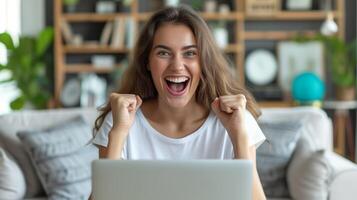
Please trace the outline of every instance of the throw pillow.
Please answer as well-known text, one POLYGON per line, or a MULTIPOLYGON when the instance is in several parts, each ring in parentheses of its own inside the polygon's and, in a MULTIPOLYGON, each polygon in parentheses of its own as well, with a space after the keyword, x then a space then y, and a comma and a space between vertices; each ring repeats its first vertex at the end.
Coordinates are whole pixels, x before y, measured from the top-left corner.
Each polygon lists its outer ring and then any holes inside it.
POLYGON ((98 158, 98 149, 88 142, 92 139, 91 128, 82 117, 78 117, 70 121, 61 125, 42 131, 35 131, 19 132, 18 135, 24 146, 28 152, 46 192, 50 199, 87 199, 91 191, 91 184, 90 180, 91 176, 91 161, 98 158))
POLYGON ((298 122, 294 121, 292 122, 288 121, 286 122, 258 122, 261 128, 267 139, 265 143, 260 146, 257 150, 257 168, 265 193, 269 197, 289 197, 289 190, 287 184, 286 177, 287 167, 301 133, 302 128, 302 124, 298 122))
POLYGON ((290 164, 288 170, 287 179, 289 186, 291 196, 293 199, 314 200, 324 200, 328 199, 328 186, 331 179, 332 174, 332 170, 329 164, 325 154, 325 150, 313 151, 306 140, 303 137, 296 147, 296 151, 290 164))
POLYGON ((26 189, 26 182, 23 173, 18 165, 7 152, 0 147, 0 195, 1 199, 7 200, 16 199, 23 199, 25 195, 26 189))

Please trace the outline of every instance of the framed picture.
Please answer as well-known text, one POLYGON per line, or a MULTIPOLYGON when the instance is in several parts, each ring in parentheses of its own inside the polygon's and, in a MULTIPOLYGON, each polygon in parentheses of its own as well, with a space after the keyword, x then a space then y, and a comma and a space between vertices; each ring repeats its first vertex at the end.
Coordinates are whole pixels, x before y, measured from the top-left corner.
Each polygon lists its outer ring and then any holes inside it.
POLYGON ((325 80, 324 57, 323 44, 317 41, 300 43, 288 41, 286 42, 280 42, 277 49, 278 57, 279 68, 278 79, 278 83, 282 89, 284 93, 290 93, 291 83, 295 76, 305 71, 309 71, 314 73, 319 76, 321 80, 325 80))

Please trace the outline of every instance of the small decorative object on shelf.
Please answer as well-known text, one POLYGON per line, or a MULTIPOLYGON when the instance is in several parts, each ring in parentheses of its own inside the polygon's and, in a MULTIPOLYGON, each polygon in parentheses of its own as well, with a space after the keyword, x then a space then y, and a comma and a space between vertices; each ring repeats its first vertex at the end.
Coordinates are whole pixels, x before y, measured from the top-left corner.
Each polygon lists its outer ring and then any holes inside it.
POLYGON ((273 15, 278 11, 281 9, 281 0, 247 0, 246 3, 246 13, 249 15, 273 15))
POLYGON ((178 6, 180 2, 180 0, 165 0, 165 6, 178 6))
POLYGON ((97 1, 96 4, 96 12, 99 13, 114 13, 116 10, 116 3, 113 1, 97 1))
POLYGON ((80 0, 63 0, 63 5, 65 5, 66 10, 68 13, 72 13, 76 11, 76 6, 79 1, 80 0))
POLYGON ((293 80, 291 87, 292 95, 293 99, 297 104, 298 105, 306 105, 321 106, 321 102, 324 98, 325 94, 325 87, 324 83, 316 74, 309 72, 303 72, 295 77, 293 80))
POLYGON ((312 0, 287 0, 286 3, 286 8, 289 10, 311 10, 312 8, 312 0))
POLYGON ((213 34, 217 43, 217 44, 221 49, 225 49, 223 48, 227 47, 228 43, 228 30, 224 27, 218 26, 213 28, 213 34))
POLYGON ((114 68, 115 62, 115 57, 111 55, 95 55, 91 57, 91 61, 94 67, 99 68, 107 68, 111 69, 114 68))
POLYGON ((207 12, 211 13, 216 12, 217 7, 217 3, 216 0, 207 0, 209 1, 205 1, 204 7, 204 11, 207 12))
POLYGON ((226 14, 230 13, 230 8, 228 4, 220 4, 218 10, 219 13, 222 14, 226 14))
POLYGON ((101 78, 92 72, 91 74, 82 74, 81 77, 81 82, 80 103, 81 107, 97 107, 101 106, 105 103, 107 95, 106 92, 107 84, 105 80, 106 79, 101 78))
POLYGON ((335 21, 334 20, 334 16, 331 7, 332 7, 332 3, 331 0, 326 0, 325 10, 326 12, 326 18, 324 22, 322 24, 320 30, 321 33, 326 36, 330 36, 336 34, 338 31, 338 27, 335 21))

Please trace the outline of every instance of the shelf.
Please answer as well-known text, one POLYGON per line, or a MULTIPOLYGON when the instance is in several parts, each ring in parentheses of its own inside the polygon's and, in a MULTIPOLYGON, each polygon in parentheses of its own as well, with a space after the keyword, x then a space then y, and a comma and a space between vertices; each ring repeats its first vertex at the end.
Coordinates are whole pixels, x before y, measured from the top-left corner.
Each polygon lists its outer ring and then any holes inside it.
MULTIPOLYGON (((241 12, 231 12, 226 14, 218 13, 200 13, 201 17, 207 20, 242 20, 244 19, 248 21, 252 21, 257 20, 262 21, 283 20, 281 21, 308 20, 322 20, 326 18, 326 12, 324 11, 281 11, 271 15, 248 15, 241 12)), ((125 13, 102 14, 94 13, 68 13, 63 15, 63 19, 64 19, 70 22, 82 22, 86 21, 91 22, 98 22, 114 20, 117 17, 133 17, 133 14, 125 13)), ((151 12, 144 12, 137 15, 139 21, 145 21, 149 19, 152 14, 151 12)), ((337 12, 333 12, 336 19, 338 17, 337 12)))
POLYGON ((64 46, 64 52, 67 53, 128 53, 130 50, 126 48, 113 48, 109 46, 91 45, 85 45, 79 46, 68 45, 64 46))
POLYGON ((267 108, 284 107, 293 107, 293 103, 289 101, 259 101, 258 104, 261 108, 267 108))
POLYGON ((240 45, 230 44, 231 45, 227 45, 227 47, 226 47, 222 50, 226 53, 235 53, 240 52, 242 51, 242 47, 240 45))
POLYGON ((309 36, 313 36, 317 34, 319 32, 315 31, 246 31, 244 35, 245 36, 245 40, 288 40, 293 38, 299 35, 309 36))
POLYGON ((63 19, 69 22, 102 22, 115 20, 115 18, 120 17, 131 17, 131 15, 130 14, 120 13, 106 14, 88 13, 77 13, 73 14, 63 14, 63 19))
POLYGON ((112 73, 115 68, 120 67, 120 65, 116 65, 118 66, 112 68, 104 67, 97 67, 91 64, 67 64, 65 67, 65 72, 68 73, 103 73, 101 74, 108 73, 112 73))
MULTIPOLYGON (((288 21, 309 20, 322 20, 326 18, 326 12, 324 11, 281 11, 271 15, 246 15, 245 18, 248 21, 256 21, 254 20, 261 21, 271 21, 275 20, 288 21)), ((337 17, 337 12, 333 12, 334 16, 337 17)))
MULTIPOLYGON (((230 13, 223 14, 225 13, 200 13, 200 15, 203 19, 208 20, 243 20, 244 18, 244 14, 240 12, 230 12, 230 13)), ((150 17, 153 14, 149 12, 145 12, 147 13, 139 13, 138 16, 138 20, 141 21, 147 21, 150 17)))
POLYGON ((244 17, 243 13, 237 12, 232 12, 228 13, 200 13, 200 15, 203 19, 208 20, 243 20, 244 18, 244 17))

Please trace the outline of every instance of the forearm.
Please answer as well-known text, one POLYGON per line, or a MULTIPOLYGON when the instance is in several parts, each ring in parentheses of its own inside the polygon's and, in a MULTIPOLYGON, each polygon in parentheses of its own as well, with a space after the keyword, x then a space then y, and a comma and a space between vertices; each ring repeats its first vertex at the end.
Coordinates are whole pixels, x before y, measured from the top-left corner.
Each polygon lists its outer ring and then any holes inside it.
POLYGON ((110 133, 109 134, 109 140, 107 150, 107 154, 106 158, 115 160, 116 159, 121 159, 121 156, 125 141, 126 138, 122 136, 125 135, 127 135, 120 132, 123 130, 112 129, 110 133))
POLYGON ((253 163, 253 192, 253 200, 264 200, 266 199, 262 185, 260 181, 256 166, 256 164, 255 147, 249 147, 248 139, 246 134, 240 138, 237 138, 237 140, 234 145, 235 160, 236 159, 247 159, 252 161, 253 163))

